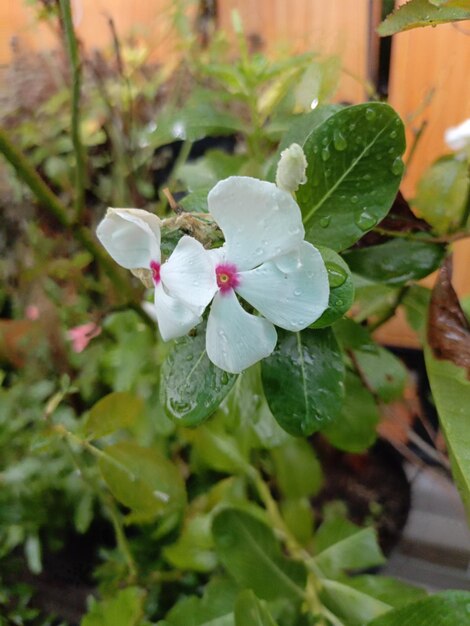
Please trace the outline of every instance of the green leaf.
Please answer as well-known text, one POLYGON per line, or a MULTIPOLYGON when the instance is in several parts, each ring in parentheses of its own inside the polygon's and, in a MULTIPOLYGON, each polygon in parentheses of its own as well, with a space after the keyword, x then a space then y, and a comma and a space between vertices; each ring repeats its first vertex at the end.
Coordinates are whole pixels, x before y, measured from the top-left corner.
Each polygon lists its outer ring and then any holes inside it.
POLYGON ((346 570, 359 570, 377 566, 384 563, 385 559, 379 547, 374 529, 370 528, 365 528, 333 544, 315 556, 314 561, 325 576, 335 578, 342 572, 346 570))
POLYGON ((266 607, 256 596, 251 590, 245 590, 240 593, 235 604, 235 626, 277 626, 266 607))
POLYGON ((310 134, 304 145, 304 150, 308 163, 307 174, 308 182, 297 191, 297 200, 301 208, 306 232, 306 239, 314 244, 324 245, 337 250, 348 248, 385 217, 395 199, 403 172, 403 164, 401 158, 405 148, 405 139, 403 123, 392 108, 383 103, 369 103, 345 108, 330 117, 310 134))
MULTIPOLYGON (((341 618, 347 620, 348 626, 362 626, 369 623, 373 619, 386 613, 392 608, 390 605, 357 590, 346 584, 330 580, 322 580, 322 587, 321 598, 328 608, 341 618)), ((415 626, 422 626, 418 621, 415 626)), ((406 626, 402 622, 399 626, 406 626)))
POLYGON ((345 399, 338 419, 326 427, 324 434, 332 445, 342 450, 355 453, 364 451, 374 443, 376 438, 376 426, 379 420, 379 413, 373 397, 364 386, 358 376, 347 371, 345 382, 345 399))
POLYGON ((184 337, 176 342, 172 350, 164 362, 161 373, 161 403, 168 415, 183 425, 193 427, 198 425, 213 413, 230 390, 238 376, 223 371, 217 367, 209 360, 205 348, 205 326, 200 326, 196 330, 194 335, 184 337))
POLYGON ((176 543, 165 547, 163 550, 164 557, 171 565, 180 570, 189 570, 201 572, 208 572, 213 570, 217 564, 217 560, 214 552, 211 531, 212 516, 209 513, 204 515, 198 515, 187 521, 181 534, 176 543))
POLYGON ((188 433, 188 437, 191 441, 193 446, 193 453, 209 467, 217 471, 232 473, 247 473, 251 468, 247 454, 242 443, 239 438, 226 432, 219 423, 213 421, 206 425, 203 425, 193 432, 188 433))
POLYGON ((370 623, 369 626, 463 626, 470 623, 470 593, 463 591, 445 591, 428 598, 424 599, 394 610, 379 618, 370 623))
POLYGON ((348 585, 359 591, 375 598, 395 608, 402 606, 421 599, 427 596, 427 592, 423 589, 393 578, 379 575, 361 575, 352 577, 348 581, 348 585))
POLYGON ((344 366, 341 352, 331 329, 316 330, 306 329, 299 333, 279 332, 279 340, 274 352, 262 362, 262 380, 268 404, 276 420, 286 431, 295 436, 306 436, 322 429, 338 415, 343 399, 344 366))
POLYGON ((437 6, 455 7, 458 8, 466 9, 470 11, 470 0, 428 0, 433 4, 437 6))
POLYGON ((297 498, 313 496, 318 492, 321 486, 323 478, 321 466, 316 456, 312 446, 308 441, 299 439, 291 439, 283 445, 272 450, 271 454, 273 459, 275 472, 274 475, 277 481, 277 485, 285 498, 297 498))
POLYGON ((431 289, 417 285, 412 285, 407 291, 402 301, 402 305, 405 310, 407 320, 411 327, 423 338, 426 330, 427 318, 427 313, 431 296, 431 289))
POLYGON ((450 361, 437 359, 433 355, 430 348, 427 344, 424 349, 426 368, 433 397, 439 416, 440 425, 446 439, 452 467, 453 474, 468 513, 470 516, 470 430, 468 422, 468 408, 470 404, 470 381, 467 377, 465 369, 454 364, 450 361))
MULTIPOLYGON (((338 515, 335 511, 334 517, 327 517, 316 531, 315 536, 315 548, 317 553, 325 551, 332 546, 357 533, 361 530, 361 528, 348 520, 347 518, 342 515, 338 515)), ((327 509, 327 514, 332 515, 327 509)), ((346 510, 343 514, 346 515, 346 510)))
POLYGON ((321 60, 312 60, 295 89, 295 105, 307 111, 314 105, 314 106, 324 102, 331 98, 337 90, 340 77, 341 77, 341 61, 339 57, 334 56, 321 60))
POLYGON ((290 560, 283 555, 279 544, 270 528, 250 515, 235 509, 225 509, 215 517, 213 525, 213 533, 218 557, 225 568, 241 587, 251 589, 260 599, 273 600, 282 597, 300 601, 304 598, 304 590, 306 582, 306 570, 301 563, 290 560))
POLYGON ((335 113, 344 108, 340 105, 335 105, 331 104, 329 105, 321 106, 311 112, 294 117, 291 125, 285 134, 279 147, 279 153, 288 147, 293 143, 303 146, 310 135, 313 131, 335 113))
POLYGON ((383 244, 362 248, 350 250, 344 253, 344 258, 353 272, 386 285, 401 286, 412 280, 418 280, 425 277, 438 268, 445 254, 445 246, 426 242, 413 241, 402 239, 393 239, 383 244))
POLYGON ((427 0, 410 0, 388 16, 377 28, 377 32, 382 36, 389 36, 402 31, 419 27, 455 21, 470 19, 470 10, 466 10, 465 5, 458 3, 452 6, 459 6, 462 8, 453 8, 445 6, 441 7, 437 7, 427 0))
POLYGON ((100 458, 99 466, 104 479, 116 499, 131 509, 133 514, 132 518, 138 520, 148 520, 162 513, 179 512, 184 506, 186 499, 184 483, 177 467, 155 448, 145 448, 131 442, 122 442, 105 448, 104 455, 100 458))
POLYGON ((288 498, 281 500, 280 507, 282 516, 287 526, 293 535, 301 545, 307 545, 312 539, 314 527, 314 515, 310 499, 306 497, 292 498, 288 498))
POLYGON ((407 369, 399 359, 389 351, 376 343, 370 336, 369 332, 362 326, 349 319, 345 319, 336 323, 334 329, 337 339, 344 350, 350 353, 354 360, 354 364, 363 380, 367 381, 367 388, 382 400, 387 403, 402 397, 408 376, 407 369))
POLYGON ((114 597, 100 602, 94 601, 87 614, 80 622, 81 626, 140 626, 143 615, 143 607, 144 593, 139 588, 133 587, 117 591, 114 597))
POLYGON ((354 299, 354 284, 352 278, 351 272, 346 262, 337 253, 330 249, 319 245, 318 249, 321 254, 327 268, 329 281, 330 291, 328 307, 319 319, 311 325, 311 328, 322 328, 330 325, 344 315, 352 306, 354 299))
POLYGON ((126 392, 114 392, 101 399, 91 408, 84 425, 85 431, 90 438, 96 439, 114 432, 119 429, 128 427, 133 425, 143 410, 143 401, 136 395, 126 392))
POLYGON ((468 171, 468 163, 464 160, 459 160, 452 156, 440 158, 426 171, 418 183, 416 196, 413 201, 413 205, 419 210, 421 216, 440 234, 444 234, 454 231, 460 226, 465 210, 466 199, 469 192, 470 181, 468 171))

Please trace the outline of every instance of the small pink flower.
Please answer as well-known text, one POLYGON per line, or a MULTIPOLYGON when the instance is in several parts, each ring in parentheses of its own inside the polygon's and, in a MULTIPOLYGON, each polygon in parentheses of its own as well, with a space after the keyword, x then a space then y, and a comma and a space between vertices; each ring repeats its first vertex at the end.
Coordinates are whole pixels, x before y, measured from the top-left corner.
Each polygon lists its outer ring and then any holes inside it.
POLYGON ((29 305, 26 307, 25 314, 26 318, 31 321, 35 321, 39 319, 40 315, 40 313, 39 308, 35 305, 29 305))
POLYGON ((67 331, 67 337, 72 343, 73 352, 80 353, 86 348, 90 341, 101 333, 101 328, 93 322, 89 322, 85 324, 77 326, 67 331))

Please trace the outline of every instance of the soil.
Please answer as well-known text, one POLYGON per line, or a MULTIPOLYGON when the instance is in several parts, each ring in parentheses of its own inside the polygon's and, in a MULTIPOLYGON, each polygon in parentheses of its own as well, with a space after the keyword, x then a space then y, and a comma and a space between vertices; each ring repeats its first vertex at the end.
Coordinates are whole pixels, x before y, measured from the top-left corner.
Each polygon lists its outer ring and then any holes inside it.
POLYGON ((401 457, 388 443, 380 442, 365 454, 353 454, 341 452, 329 445, 324 439, 319 438, 314 440, 314 446, 324 469, 325 483, 323 489, 312 501, 317 521, 321 523, 325 504, 335 501, 341 501, 346 505, 349 519, 354 523, 361 526, 373 522, 378 534, 379 543, 385 555, 388 555, 399 540, 407 519, 411 503, 411 491, 409 482, 403 469, 401 457))

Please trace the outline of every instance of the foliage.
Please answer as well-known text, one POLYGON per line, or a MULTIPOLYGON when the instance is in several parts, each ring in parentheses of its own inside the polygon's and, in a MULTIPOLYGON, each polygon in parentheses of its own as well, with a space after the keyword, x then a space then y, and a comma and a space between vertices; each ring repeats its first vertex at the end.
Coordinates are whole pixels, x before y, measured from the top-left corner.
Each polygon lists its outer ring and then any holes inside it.
MULTIPOLYGON (((427 598, 425 592, 394 579, 363 573, 385 562, 372 523, 360 529, 341 510, 332 516, 312 504, 329 480, 319 451, 332 447, 354 456, 375 444, 380 417, 402 399, 409 381, 406 367, 392 352, 376 342, 372 333, 402 305, 425 344, 427 369, 458 484, 467 500, 469 478, 464 421, 468 392, 468 323, 441 265, 452 241, 468 235, 468 159, 465 154, 449 154, 432 165, 421 182, 413 206, 423 219, 418 219, 398 191, 403 172, 404 126, 394 109, 382 102, 345 106, 331 103, 339 74, 338 60, 307 54, 272 60, 252 49, 236 16, 237 57, 220 33, 206 46, 188 29, 179 67, 151 67, 146 51, 116 42, 115 57, 85 55, 79 65, 71 20, 65 19, 71 68, 59 67, 66 80, 51 84, 48 65, 44 78, 47 95, 4 101, 0 146, 11 167, 2 173, 7 235, 2 241, 0 304, 0 556, 3 560, 0 607, 12 624, 51 624, 30 586, 12 580, 37 580, 53 557, 69 562, 69 545, 87 546, 81 579, 92 594, 86 615, 69 618, 83 626, 99 624, 181 626, 320 626, 388 625, 433 617, 444 624, 462 622, 470 594, 451 592, 427 598), (162 254, 168 258, 183 235, 190 235, 209 248, 218 248, 224 239, 208 213, 207 192, 219 181, 235 175, 274 180, 280 153, 294 142, 302 147, 307 161, 307 180, 296 193, 308 242, 317 247, 325 265, 330 289, 327 309, 311 326, 297 332, 281 330, 271 355, 239 374, 226 373, 211 362, 205 348, 206 320, 174 343, 162 343, 149 310, 150 293, 136 279, 116 269, 91 234, 107 205, 136 207, 156 213, 161 220, 162 254), (441 278, 432 295, 416 282, 441 266, 441 278), (78 349, 72 338, 91 322, 92 330, 78 349)), ((383 33, 464 15, 467 3, 413 0, 386 20, 383 33)), ((188 27, 182 11, 174 14, 181 29, 188 27)), ((51 7, 41 17, 55 20, 51 7)))

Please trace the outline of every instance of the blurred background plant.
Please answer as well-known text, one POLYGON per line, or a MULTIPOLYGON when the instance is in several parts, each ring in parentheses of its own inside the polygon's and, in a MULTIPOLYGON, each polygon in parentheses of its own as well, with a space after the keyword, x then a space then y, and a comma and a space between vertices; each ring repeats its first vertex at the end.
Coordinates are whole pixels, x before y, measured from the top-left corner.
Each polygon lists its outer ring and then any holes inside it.
MULTIPOLYGON (((401 360, 370 337, 403 304, 413 326, 422 333, 431 291, 414 283, 440 266, 446 245, 468 234, 468 155, 460 151, 442 157, 422 178, 414 204, 423 220, 416 217, 400 195, 385 222, 365 224, 363 237, 341 255, 329 256, 330 286, 335 290, 334 330, 346 367, 346 397, 339 420, 312 442, 291 436, 280 426, 263 388, 260 366, 255 366, 235 380, 227 378, 220 406, 211 409, 212 418, 194 430, 181 425, 166 405, 159 372, 172 347, 161 343, 143 306, 144 288, 112 266, 91 234, 108 205, 142 207, 163 217, 207 211, 207 191, 219 180, 235 174, 273 179, 280 151, 294 141, 304 143, 312 129, 342 109, 331 104, 341 73, 339 59, 314 53, 268 59, 256 38, 247 37, 237 13, 232 20, 237 53, 223 32, 214 28, 211 3, 172 3, 172 21, 179 35, 177 62, 155 64, 144 45, 120 40, 111 16, 107 19, 113 43, 111 51, 89 53, 75 36, 68 1, 32 3, 39 18, 58 34, 58 48, 53 55, 28 56, 16 45, 1 106, 1 147, 11 164, 0 168, 3 214, 0 307, 1 402, 0 407, 0 498, 1 618, 7 624, 78 624, 91 593, 103 599, 91 601, 81 626, 160 623, 164 625, 333 624, 371 623, 382 614, 425 597, 424 591, 389 578, 363 574, 382 564, 405 523, 409 502, 408 486, 400 465, 386 446, 368 456, 362 454, 375 443, 378 431, 413 462, 432 461, 442 475, 450 475, 445 446, 416 399, 416 387, 401 360), (417 416, 427 434, 424 438, 409 428, 417 416), (344 486, 345 475, 354 476, 362 487, 344 486), (404 436, 397 437, 398 414, 404 436), (356 291, 350 316, 343 319, 356 291), (260 615, 258 621, 246 621, 253 612, 260 615), (338 466, 344 474, 334 486, 338 466)), ((181 233, 171 227, 163 235, 168 251, 181 233)), ((371 99, 379 98, 370 85, 365 86, 371 99)))

